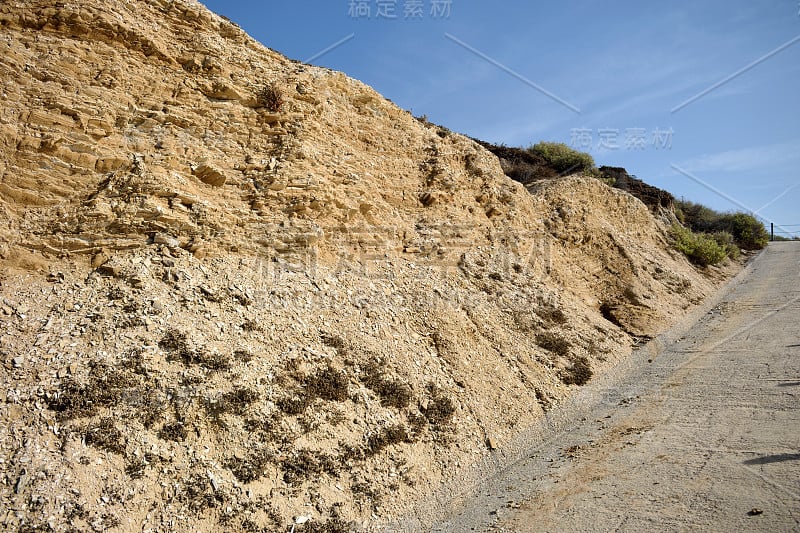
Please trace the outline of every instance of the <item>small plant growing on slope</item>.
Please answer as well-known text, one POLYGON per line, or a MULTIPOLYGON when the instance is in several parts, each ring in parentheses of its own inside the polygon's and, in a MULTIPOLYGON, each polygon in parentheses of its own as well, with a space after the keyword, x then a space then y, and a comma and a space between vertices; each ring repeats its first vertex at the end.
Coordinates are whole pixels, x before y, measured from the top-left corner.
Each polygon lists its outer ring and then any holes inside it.
POLYGON ((541 347, 547 350, 562 356, 568 355, 570 348, 569 342, 565 339, 556 334, 548 332, 545 332, 537 335, 535 341, 541 347))
POLYGON ((281 111, 285 102, 283 94, 280 88, 273 83, 271 83, 263 87, 257 94, 257 100, 260 106, 265 108, 271 112, 276 113, 281 111))
POLYGON ((671 228, 671 235, 673 239, 673 246, 679 251, 686 255, 692 262, 701 266, 713 265, 719 263, 727 256, 726 247, 722 245, 712 236, 700 233, 695 233, 688 229, 676 224, 671 228))
POLYGON ((584 356, 578 356, 572 361, 572 365, 564 370, 561 376, 562 382, 567 385, 585 385, 591 378, 593 374, 588 359, 584 356))

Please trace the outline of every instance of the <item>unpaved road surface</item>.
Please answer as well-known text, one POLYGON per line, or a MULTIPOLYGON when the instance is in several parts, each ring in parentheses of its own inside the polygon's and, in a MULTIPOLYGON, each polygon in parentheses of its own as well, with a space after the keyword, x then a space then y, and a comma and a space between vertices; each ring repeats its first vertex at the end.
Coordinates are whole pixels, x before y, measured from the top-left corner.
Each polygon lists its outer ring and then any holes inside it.
POLYGON ((639 351, 625 371, 587 386, 571 409, 576 419, 548 432, 514 464, 480 484, 470 497, 455 499, 439 508, 441 520, 432 531, 645 531, 649 530, 800 531, 800 242, 772 243, 751 265, 748 272, 731 285, 719 302, 678 339, 661 350, 639 351))

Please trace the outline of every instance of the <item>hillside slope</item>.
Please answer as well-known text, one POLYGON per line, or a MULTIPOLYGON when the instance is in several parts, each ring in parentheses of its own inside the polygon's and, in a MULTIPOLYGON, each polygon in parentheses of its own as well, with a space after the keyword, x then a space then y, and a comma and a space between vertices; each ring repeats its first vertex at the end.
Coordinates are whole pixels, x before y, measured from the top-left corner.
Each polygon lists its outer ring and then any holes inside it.
POLYGON ((0 212, 8 223, 0 227, 0 357, 0 464, 5 528, 141 531, 252 531, 313 530, 312 524, 377 526, 409 510, 413 504, 515 436, 591 376, 608 368, 713 290, 736 265, 699 272, 668 246, 665 228, 638 199, 591 179, 574 177, 538 183, 530 192, 504 175, 496 157, 468 138, 422 124, 363 84, 333 71, 293 62, 253 41, 236 26, 188 0, 50 2, 13 0, 0 4, 2 96, 0 115, 0 212), (270 84, 281 89, 286 103, 273 113, 258 96, 270 84))

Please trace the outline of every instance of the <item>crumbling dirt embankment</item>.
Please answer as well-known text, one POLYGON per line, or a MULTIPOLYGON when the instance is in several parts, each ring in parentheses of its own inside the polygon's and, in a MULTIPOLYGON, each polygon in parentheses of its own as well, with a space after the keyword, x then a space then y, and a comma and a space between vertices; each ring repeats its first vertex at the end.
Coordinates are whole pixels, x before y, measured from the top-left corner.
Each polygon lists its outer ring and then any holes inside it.
POLYGON ((236 27, 191 1, 133 3, 108 1, 53 6, 51 2, 11 1, 0 6, 5 104, 0 112, 0 209, 8 224, 0 230, 0 259, 3 265, 0 347, 0 451, 5 527, 98 530, 280 530, 295 522, 299 529, 383 524, 467 466, 507 442, 586 381, 628 355, 632 347, 702 300, 735 266, 699 272, 667 244, 665 226, 636 199, 592 179, 574 177, 540 183, 531 193, 504 176, 496 158, 471 140, 416 120, 364 85, 341 74, 291 61, 257 44, 236 27), (270 110, 259 96, 269 85, 282 91, 283 106, 270 110))

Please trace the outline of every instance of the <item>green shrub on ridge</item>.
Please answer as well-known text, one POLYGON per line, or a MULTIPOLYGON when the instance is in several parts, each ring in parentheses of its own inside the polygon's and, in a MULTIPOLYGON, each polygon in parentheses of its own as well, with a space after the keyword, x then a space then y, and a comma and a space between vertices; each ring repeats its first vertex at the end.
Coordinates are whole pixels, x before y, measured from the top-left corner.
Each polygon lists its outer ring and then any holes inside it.
POLYGON ((726 220, 730 225, 730 232, 738 245, 747 250, 755 250, 764 248, 767 244, 769 237, 767 230, 762 223, 757 220, 754 216, 743 213, 736 213, 728 216, 726 220))
POLYGON ((537 154, 549 163, 557 172, 564 173, 591 172, 595 167, 595 162, 590 154, 578 151, 562 143, 547 142, 543 141, 530 147, 528 151, 532 153, 537 154))
POLYGON ((737 247, 749 250, 757 250, 765 247, 769 239, 768 232, 762 223, 753 215, 741 212, 735 213, 720 213, 701 204, 683 200, 678 200, 675 205, 675 214, 679 221, 694 232, 708 233, 712 234, 723 232, 730 234, 737 247))
POLYGON ((713 236, 701 233, 694 233, 689 229, 677 224, 672 226, 671 232, 674 242, 674 247, 688 257, 690 261, 701 266, 705 266, 717 264, 727 257, 727 251, 725 246, 720 244, 713 236))

